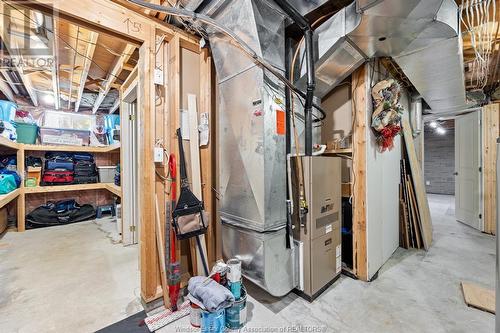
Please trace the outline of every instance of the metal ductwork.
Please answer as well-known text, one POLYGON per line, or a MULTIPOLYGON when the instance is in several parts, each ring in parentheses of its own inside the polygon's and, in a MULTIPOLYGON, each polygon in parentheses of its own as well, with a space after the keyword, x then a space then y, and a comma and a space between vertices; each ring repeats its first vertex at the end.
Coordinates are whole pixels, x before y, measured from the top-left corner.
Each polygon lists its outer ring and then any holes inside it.
MULTIPOLYGON (((368 59, 378 57, 392 57, 434 112, 447 112, 453 110, 466 108, 462 49, 457 4, 452 0, 357 0, 340 11, 316 29, 317 39, 318 59, 316 63, 316 96, 323 97, 368 59)), ((299 85, 304 86, 305 77, 299 80, 299 85)))
MULTIPOLYGON (((286 210, 286 162, 285 111, 283 106, 285 86, 267 72, 258 67, 235 46, 227 36, 214 31, 209 34, 210 43, 217 74, 219 101, 218 137, 219 151, 219 209, 222 225, 223 255, 226 259, 234 257, 241 259, 244 276, 275 296, 283 296, 296 286, 294 275, 295 259, 293 250, 285 247, 287 215, 286 210)), ((216 2, 213 6, 208 5, 205 12, 246 42, 260 56, 284 72, 285 38, 285 16, 274 3, 263 0, 228 0, 216 2)))

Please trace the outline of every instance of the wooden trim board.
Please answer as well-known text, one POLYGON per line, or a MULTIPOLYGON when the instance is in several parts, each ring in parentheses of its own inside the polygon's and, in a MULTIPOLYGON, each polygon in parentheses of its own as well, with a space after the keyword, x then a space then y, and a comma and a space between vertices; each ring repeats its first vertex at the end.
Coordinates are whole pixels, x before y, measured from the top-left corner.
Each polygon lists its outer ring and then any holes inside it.
POLYGON ((488 289, 481 287, 476 284, 468 282, 461 282, 462 289, 465 303, 469 306, 477 309, 495 314, 495 291, 492 289, 488 289))
POLYGON ((418 161, 414 144, 411 128, 407 117, 403 117, 402 122, 402 129, 411 171, 416 198, 417 205, 420 216, 420 229, 422 233, 422 237, 424 249, 428 250, 432 243, 432 222, 426 193, 425 189, 424 180, 419 161, 418 161))

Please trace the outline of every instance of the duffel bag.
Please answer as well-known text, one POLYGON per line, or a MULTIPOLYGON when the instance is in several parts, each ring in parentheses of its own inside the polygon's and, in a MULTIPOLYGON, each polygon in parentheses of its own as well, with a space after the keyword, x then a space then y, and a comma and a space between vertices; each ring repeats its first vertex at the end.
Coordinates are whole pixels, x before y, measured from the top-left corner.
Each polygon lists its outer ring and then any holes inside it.
POLYGON ((42 180, 42 184, 45 185, 57 185, 72 184, 74 180, 74 173, 71 171, 55 171, 47 170, 43 172, 42 180))
POLYGON ((21 183, 21 179, 17 172, 15 171, 10 170, 6 169, 0 169, 0 175, 11 175, 14 179, 16 187, 17 188, 19 187, 21 183))
POLYGON ((38 157, 31 156, 27 156, 29 157, 26 157, 26 161, 25 166, 28 167, 42 167, 42 159, 38 157))
POLYGON ((49 151, 51 152, 46 152, 45 157, 47 160, 64 161, 73 161, 73 153, 65 152, 55 152, 49 151))
POLYGON ((74 165, 72 161, 54 160, 46 160, 45 163, 45 170, 60 170, 73 171, 74 169, 74 165))
POLYGON ((97 169, 95 163, 87 161, 79 161, 75 163, 74 167, 75 175, 86 176, 93 176, 97 175, 97 169))
POLYGON ((98 183, 98 177, 97 175, 91 176, 83 176, 75 175, 73 183, 76 184, 85 184, 98 183))
POLYGON ((0 195, 7 194, 17 189, 16 181, 14 175, 6 174, 0 174, 0 195))
POLYGON ((87 161, 91 162, 94 161, 94 157, 92 154, 84 152, 76 152, 78 153, 73 153, 73 159, 75 162, 78 161, 87 161))
POLYGON ((52 203, 52 204, 41 206, 29 213, 26 217, 26 224, 27 228, 37 228, 42 227, 62 225, 84 221, 96 218, 96 212, 94 207, 88 204, 79 206, 79 205, 66 209, 56 210, 53 205, 60 207, 61 205, 52 203))

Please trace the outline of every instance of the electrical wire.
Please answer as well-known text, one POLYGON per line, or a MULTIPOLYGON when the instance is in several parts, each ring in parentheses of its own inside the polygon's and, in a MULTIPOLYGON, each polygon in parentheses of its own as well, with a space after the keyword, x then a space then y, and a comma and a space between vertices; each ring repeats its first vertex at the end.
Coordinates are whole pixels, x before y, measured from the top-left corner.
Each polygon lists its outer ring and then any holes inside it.
MULTIPOLYGON (((99 69, 110 76, 115 78, 115 79, 120 81, 120 84, 124 83, 124 80, 123 80, 116 75, 109 73, 91 58, 79 52, 76 48, 71 45, 58 34, 55 34, 54 31, 44 26, 40 27, 58 38, 71 49, 75 51, 76 53, 77 54, 90 61, 99 69)), ((14 9, 20 13, 32 22, 36 24, 37 22, 32 19, 32 18, 16 7, 10 4, 10 1, 6 0, 0 0, 4 3, 10 7, 14 9)), ((5 16, 11 17, 11 16, 4 13, 1 14, 5 16)))

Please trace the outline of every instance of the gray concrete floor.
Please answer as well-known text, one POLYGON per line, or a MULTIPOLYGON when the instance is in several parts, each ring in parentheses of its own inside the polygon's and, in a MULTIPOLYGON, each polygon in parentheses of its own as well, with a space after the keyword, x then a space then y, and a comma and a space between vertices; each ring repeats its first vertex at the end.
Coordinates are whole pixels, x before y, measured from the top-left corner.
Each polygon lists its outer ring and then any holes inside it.
POLYGON ((23 233, 9 232, 0 237, 0 332, 92 332, 141 311, 137 246, 124 247, 120 244, 114 244, 110 233, 102 223, 84 222, 70 225, 27 231, 23 233))
MULTIPOLYGON (((434 226, 434 242, 432 247, 427 253, 423 251, 398 249, 390 260, 384 265, 375 281, 368 283, 353 280, 347 277, 342 277, 312 304, 292 294, 280 299, 273 298, 258 289, 247 284, 249 291, 248 311, 249 321, 242 332, 379 332, 383 333, 394 332, 475 332, 494 332, 494 315, 467 307, 464 303, 460 285, 460 281, 471 281, 494 289, 495 251, 495 240, 493 236, 486 235, 456 221, 454 217, 454 198, 449 196, 430 195, 429 199, 434 226), (292 329, 302 326, 302 331, 292 329)), ((163 333, 180 332, 189 332, 189 319, 187 317, 159 330, 163 333)))

